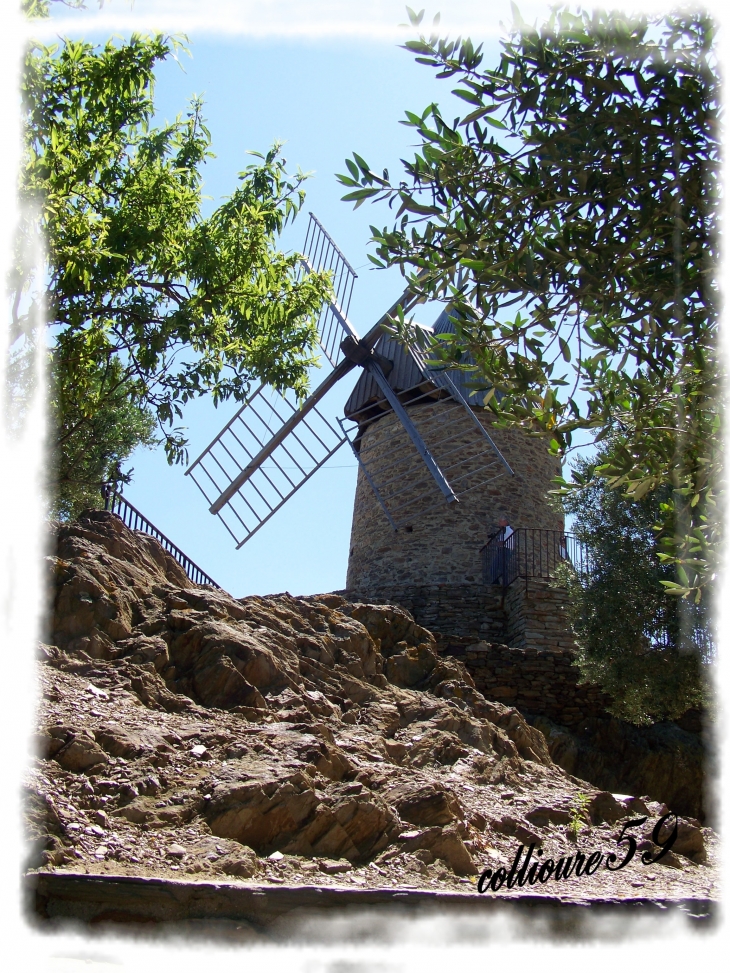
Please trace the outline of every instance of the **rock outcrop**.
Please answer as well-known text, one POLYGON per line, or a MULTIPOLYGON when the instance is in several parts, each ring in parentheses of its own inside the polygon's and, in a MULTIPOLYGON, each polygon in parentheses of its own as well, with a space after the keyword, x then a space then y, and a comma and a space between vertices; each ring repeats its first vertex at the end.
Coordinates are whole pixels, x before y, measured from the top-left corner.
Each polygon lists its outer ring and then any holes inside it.
MULTIPOLYGON (((32 864, 131 874, 221 874, 240 880, 300 882, 316 870, 320 882, 352 881, 358 884, 440 884, 471 880, 491 859, 509 864, 517 841, 533 843, 556 855, 574 850, 577 831, 610 850, 631 807, 560 769, 551 758, 545 736, 515 709, 484 698, 459 660, 438 657, 433 636, 401 608, 348 603, 338 595, 233 598, 222 591, 194 585, 156 541, 127 529, 115 515, 97 511, 57 530, 57 553, 50 559, 54 610, 39 667, 45 696, 38 731, 39 759, 28 780, 29 821, 34 841, 32 864), (590 810, 582 813, 580 793, 591 798, 590 810)), ((714 837, 691 820, 682 835, 685 869, 705 859, 714 837)), ((615 885, 617 877, 602 873, 593 879, 615 885)), ((662 807, 650 802, 646 809, 656 818, 662 807)), ((709 868, 697 880, 709 887, 709 868)), ((651 838, 651 818, 642 836, 651 838)), ((659 866, 654 882, 667 872, 659 866)))

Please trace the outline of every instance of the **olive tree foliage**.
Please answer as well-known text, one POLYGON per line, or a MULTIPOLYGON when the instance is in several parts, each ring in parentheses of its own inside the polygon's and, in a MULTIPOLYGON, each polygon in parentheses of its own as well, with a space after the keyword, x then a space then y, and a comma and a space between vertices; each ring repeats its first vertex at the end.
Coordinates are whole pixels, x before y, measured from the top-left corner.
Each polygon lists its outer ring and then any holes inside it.
POLYGON ((708 703, 710 665, 715 653, 708 598, 696 603, 670 595, 663 583, 672 576, 672 566, 659 558, 653 526, 669 488, 664 486, 635 501, 610 488, 605 478, 593 477, 591 468, 604 460, 601 454, 594 461, 578 461, 578 470, 589 486, 568 496, 565 506, 574 517, 571 529, 589 551, 589 570, 580 575, 567 568, 561 572, 560 583, 567 587, 570 597, 567 604, 578 645, 577 660, 585 679, 599 685, 613 697, 611 709, 616 716, 641 724, 677 718, 689 709, 708 703))
POLYGON ((20 357, 39 317, 45 320, 52 379, 50 444, 59 485, 54 504, 62 512, 76 506, 74 491, 97 490, 138 442, 153 442, 151 419, 171 463, 186 460, 186 439, 176 423, 186 402, 208 393, 216 404, 229 398, 243 401, 254 378, 305 395, 308 369, 315 361, 316 317, 332 286, 327 274, 301 274, 297 253, 279 252, 275 243, 285 224, 296 216, 303 202, 305 173, 288 176, 278 143, 242 171, 231 195, 207 216, 203 215, 202 166, 212 152, 200 101, 194 98, 187 113, 164 125, 153 125, 154 68, 180 49, 174 38, 133 36, 127 41, 110 41, 100 47, 71 39, 54 46, 32 45, 25 60, 21 83, 25 118, 25 151, 18 183, 23 216, 17 234, 16 263, 10 280, 13 299, 11 334, 14 354, 20 357), (38 270, 30 257, 40 234, 45 250, 45 266, 38 270))
MULTIPOLYGON (((404 118, 420 144, 399 182, 378 174, 356 153, 339 179, 357 207, 367 200, 386 201, 395 213, 389 226, 372 227, 376 266, 399 266, 417 294, 453 304, 457 333, 431 345, 431 358, 448 366, 470 368, 474 385, 495 390, 488 404, 501 423, 522 425, 530 434, 546 434, 554 454, 570 452, 576 431, 587 430, 612 446, 592 473, 636 500, 654 492, 663 498, 656 508, 662 555, 676 570, 662 584, 679 595, 699 599, 713 575, 719 538, 716 498, 720 478, 717 260, 719 86, 711 20, 700 12, 653 17, 556 9, 540 28, 526 25, 513 5, 515 21, 496 67, 484 66, 482 51, 470 41, 422 35, 404 45, 421 62, 455 85, 452 92, 465 103, 465 116, 447 122, 436 103, 404 118)), ((405 341, 417 340, 410 323, 400 318, 392 326, 405 341)), ((561 490, 582 489, 587 481, 579 477, 561 490)), ((413 26, 420 27, 423 15, 408 11, 413 26)))

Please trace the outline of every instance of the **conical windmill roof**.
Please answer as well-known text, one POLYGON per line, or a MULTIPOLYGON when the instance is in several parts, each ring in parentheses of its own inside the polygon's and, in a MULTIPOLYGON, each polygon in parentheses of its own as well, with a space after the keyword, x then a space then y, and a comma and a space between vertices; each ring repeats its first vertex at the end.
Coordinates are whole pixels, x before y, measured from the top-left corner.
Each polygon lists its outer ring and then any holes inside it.
MULTIPOLYGON (((411 399, 422 396, 431 389, 435 398, 451 397, 442 389, 437 387, 424 376, 412 355, 399 341, 388 335, 382 335, 374 349, 377 354, 392 363, 392 368, 387 374, 388 384, 399 394, 405 405, 411 399)), ((368 371, 363 370, 344 408, 345 416, 359 423, 367 423, 391 410, 376 381, 368 371)), ((473 390, 468 384, 471 380, 471 374, 458 369, 449 369, 449 375, 452 381, 471 405, 482 407, 485 392, 473 390)), ((422 331, 434 335, 454 333, 455 327, 447 308, 441 313, 432 326, 416 324, 422 331)))

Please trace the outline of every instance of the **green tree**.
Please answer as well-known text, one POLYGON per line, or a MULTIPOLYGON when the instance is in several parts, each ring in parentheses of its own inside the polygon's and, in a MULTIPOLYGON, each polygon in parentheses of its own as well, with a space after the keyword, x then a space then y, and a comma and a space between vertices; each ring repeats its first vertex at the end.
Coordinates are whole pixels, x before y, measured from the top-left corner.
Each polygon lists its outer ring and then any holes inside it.
POLYGON ((129 482, 133 471, 122 472, 122 465, 139 445, 155 446, 159 440, 154 434, 156 424, 154 414, 134 401, 126 384, 121 379, 122 366, 117 358, 111 356, 105 366, 87 370, 84 400, 80 402, 56 355, 51 354, 51 373, 53 382, 49 399, 50 423, 55 431, 56 445, 49 472, 54 486, 51 515, 63 520, 76 516, 82 509, 99 506, 102 484, 113 482, 118 484, 129 482))
MULTIPOLYGON (((501 419, 547 435, 556 454, 570 450, 576 430, 590 430, 613 446, 594 473, 636 499, 661 488, 665 501, 656 509, 666 558, 676 566, 675 593, 698 598, 713 575, 719 536, 715 499, 720 470, 717 337, 718 85, 711 20, 696 12, 652 18, 557 9, 540 29, 524 24, 514 6, 515 22, 495 69, 482 66, 482 52, 469 41, 422 36, 404 45, 442 78, 455 80, 454 94, 464 102, 468 113, 448 124, 435 103, 405 119, 421 142, 400 183, 391 183, 387 169, 380 176, 356 153, 339 180, 351 190, 343 197, 359 206, 367 199, 384 200, 397 209, 393 225, 373 230, 377 266, 398 265, 423 297, 451 301, 457 314, 457 334, 432 346, 432 358, 454 366, 470 361, 474 383, 501 393, 488 404, 501 419)), ((403 340, 415 340, 407 321, 393 323, 403 340)), ((420 25, 423 15, 409 11, 412 24, 420 25)))
POLYGON ((677 718, 692 707, 707 703, 708 667, 715 653, 707 599, 698 604, 671 596, 663 584, 672 574, 671 566, 661 560, 654 526, 661 513, 659 508, 669 489, 662 487, 637 501, 627 498, 609 487, 604 477, 594 477, 592 467, 603 462, 600 454, 594 461, 578 461, 578 477, 586 486, 569 494, 565 509, 574 516, 572 530, 589 551, 590 570, 581 576, 567 569, 559 581, 567 586, 570 596, 568 607, 578 643, 578 663, 587 680, 600 685, 615 699, 611 710, 618 716, 639 724, 677 718))
POLYGON ((25 109, 25 155, 19 182, 24 217, 18 232, 17 260, 11 282, 14 295, 11 337, 16 355, 43 314, 50 330, 52 378, 58 390, 51 411, 56 424, 51 443, 63 483, 88 483, 91 469, 110 470, 138 442, 150 442, 149 416, 154 417, 170 463, 184 460, 186 440, 175 424, 186 401, 210 393, 215 403, 228 398, 244 399, 254 378, 304 394, 316 336, 316 317, 331 284, 327 274, 301 274, 297 255, 277 251, 276 237, 302 206, 304 173, 288 177, 278 144, 242 172, 234 192, 206 218, 202 211, 202 164, 212 152, 199 101, 194 99, 186 116, 158 128, 152 125, 154 66, 175 54, 178 43, 170 38, 132 36, 128 42, 109 42, 100 48, 72 39, 52 47, 33 45, 26 58, 21 82, 25 109), (29 255, 40 232, 48 264, 35 280, 29 255))

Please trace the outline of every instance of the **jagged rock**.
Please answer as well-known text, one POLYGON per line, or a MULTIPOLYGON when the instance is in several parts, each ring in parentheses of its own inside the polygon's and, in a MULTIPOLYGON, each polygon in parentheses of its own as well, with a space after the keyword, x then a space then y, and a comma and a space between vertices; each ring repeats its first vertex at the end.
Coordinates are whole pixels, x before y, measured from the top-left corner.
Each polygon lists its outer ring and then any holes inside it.
POLYGON ((105 723, 95 733, 96 740, 110 756, 127 758, 152 754, 160 746, 165 747, 164 741, 154 734, 151 739, 117 723, 105 723))
MULTIPOLYGON (((682 855, 698 862, 704 857, 705 849, 704 835, 697 821, 679 817, 676 821, 677 827, 677 836, 672 846, 671 851, 678 855, 682 855)), ((670 817, 662 826, 658 834, 659 842, 663 845, 672 833, 674 826, 674 819, 670 817)))
POLYGON ((516 837, 518 841, 526 845, 534 843, 538 845, 542 844, 543 840, 542 836, 534 830, 526 826, 525 822, 521 821, 510 815, 503 815, 505 816, 491 822, 491 828, 498 833, 516 837))
POLYGON ((571 814, 569 810, 562 808, 540 806, 533 809, 525 814, 525 817, 528 822, 542 828, 551 825, 566 825, 570 823, 571 819, 571 814))
POLYGON ((50 759, 54 757, 69 740, 74 732, 71 727, 61 724, 44 727, 38 735, 37 740, 39 753, 44 757, 50 759))
POLYGON ((443 860, 457 875, 473 875, 478 871, 460 835, 454 830, 450 828, 431 827, 425 830, 416 832, 407 832, 401 835, 399 840, 407 852, 426 850, 432 858, 443 860))
POLYGON ((115 816, 121 817, 132 823, 139 824, 146 823, 159 820, 154 810, 145 801, 131 803, 122 807, 114 812, 115 816))
POLYGON ((372 794, 354 796, 344 796, 337 798, 329 805, 318 805, 314 818, 304 830, 289 841, 285 848, 290 854, 325 855, 332 857, 344 857, 352 861, 363 861, 373 856, 388 845, 398 830, 397 818, 384 802, 372 794))
MULTIPOLYGON (((435 650, 435 639, 431 632, 416 623, 410 614, 400 607, 393 605, 386 606, 358 604, 350 605, 340 598, 338 606, 344 613, 362 623, 378 646, 384 658, 402 650, 403 646, 416 646, 424 644, 435 650)), ((318 596, 319 600, 325 597, 332 598, 332 596, 318 596)))
POLYGON ((319 867, 322 872, 326 874, 333 875, 345 873, 352 870, 352 866, 350 862, 346 861, 340 861, 326 860, 327 859, 319 861, 319 867))
POLYGON ((28 843, 26 864, 28 868, 38 867, 46 863, 60 864, 65 856, 63 841, 64 833, 68 834, 51 799, 36 787, 26 785, 23 789, 23 806, 25 815, 28 843))
POLYGON ((456 796, 444 787, 428 782, 424 783, 416 781, 397 785, 386 792, 387 800, 396 808, 401 819, 412 824, 428 827, 436 825, 445 825, 455 820, 463 820, 464 812, 456 796))
POLYGON ((152 663, 158 672, 165 668, 169 662, 168 646, 164 640, 158 636, 139 635, 123 640, 117 642, 114 657, 125 657, 130 663, 142 665, 152 663))
POLYGON ((412 766, 420 768, 435 764, 442 765, 448 765, 452 764, 469 753, 469 747, 463 744, 456 734, 436 728, 429 727, 420 734, 411 738, 413 742, 409 750, 409 759, 412 766))
POLYGON ((358 860, 378 851, 388 842, 390 834, 397 827, 397 820, 387 806, 379 798, 360 789, 357 797, 335 791, 327 803, 318 801, 311 779, 301 772, 280 773, 278 777, 254 773, 249 763, 239 771, 246 780, 223 782, 215 788, 205 813, 213 834, 236 839, 264 855, 277 848, 289 854, 320 855, 358 860))
POLYGON ((198 668, 193 678, 193 687, 196 695, 203 705, 221 708, 229 708, 235 706, 242 706, 265 709, 266 703, 261 693, 242 676, 231 660, 223 657, 210 666, 198 668))
POLYGON ((251 766, 241 764, 241 780, 234 779, 219 783, 213 791, 205 813, 207 822, 214 834, 234 839, 251 847, 259 853, 266 854, 282 845, 313 816, 318 803, 310 778, 297 771, 287 774, 284 770, 276 777, 251 766))
POLYGON ((54 758, 65 770, 77 772, 86 772, 109 762, 105 752, 95 741, 87 730, 74 731, 70 729, 65 735, 61 746, 53 754, 54 758))
POLYGON ((654 808, 649 806, 654 802, 650 802, 648 798, 645 800, 639 797, 630 797, 623 801, 624 806, 629 810, 638 814, 648 815, 654 813, 660 816, 669 811, 666 806, 657 804, 654 808))
POLYGON ((599 792, 592 797, 588 809, 588 813, 593 824, 601 824, 605 822, 611 824, 626 816, 626 808, 611 793, 605 792, 599 792))
POLYGON ((672 849, 664 853, 660 859, 658 857, 662 851, 661 847, 653 842, 649 839, 643 839, 637 843, 637 851, 643 855, 648 854, 655 860, 657 864, 667 867, 677 869, 682 869, 682 860, 672 849))
POLYGON ((494 701, 480 700, 474 706, 475 713, 500 728, 515 745, 518 754, 525 759, 536 761, 548 766, 553 763, 546 739, 542 732, 529 724, 523 716, 515 709, 494 701))
MULTIPOLYGON (((337 595, 233 598, 224 592, 192 584, 156 542, 126 529, 114 515, 97 512, 58 528, 58 557, 50 560, 55 591, 54 642, 43 648, 38 665, 45 695, 38 763, 33 771, 36 799, 37 863, 56 868, 79 867, 99 874, 122 869, 127 874, 181 874, 285 883, 321 882, 376 886, 422 883, 459 889, 458 878, 513 859, 515 842, 541 844, 555 860, 572 849, 565 823, 580 791, 592 798, 596 820, 637 815, 625 798, 609 798, 554 765, 542 733, 513 708, 485 700, 458 659, 438 658, 433 637, 400 608, 349 604, 337 595), (321 861, 338 863, 334 872, 318 868, 321 861), (184 854, 167 854, 176 843, 184 854)), ((693 861, 712 860, 715 836, 704 832, 705 852, 693 852, 693 861)), ((646 798, 649 829, 665 809, 646 798)), ((711 869, 676 854, 681 866, 699 874, 711 869)), ((608 825, 596 825, 594 835, 610 841, 608 825)), ((620 793, 644 793, 648 788, 611 787, 620 793)), ((612 874, 611 894, 628 878, 612 874)))
POLYGON ((444 828, 433 842, 424 845, 435 857, 443 861, 458 875, 476 875, 478 870, 461 837, 458 833, 450 828, 444 828))
POLYGON ((242 845, 239 849, 220 859, 218 866, 223 873, 237 878, 248 879, 261 875, 264 870, 263 865, 254 850, 242 845))
POLYGON ((405 757, 407 757, 408 749, 404 743, 391 740, 385 740, 384 743, 385 748, 388 755, 393 762, 400 765, 405 757))
POLYGON ((300 757, 313 765, 317 772, 333 781, 340 781, 353 775, 353 766, 344 753, 337 747, 322 741, 316 741, 311 748, 299 753, 300 757))
POLYGON ((398 643, 402 647, 400 651, 387 657, 384 666, 384 671, 388 681, 397 686, 408 687, 416 686, 426 680, 436 666, 437 662, 436 653, 431 647, 424 643, 417 646, 408 646, 404 643, 398 643))

